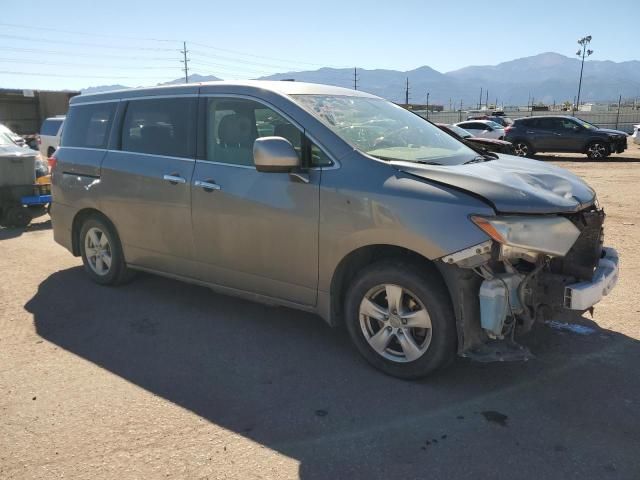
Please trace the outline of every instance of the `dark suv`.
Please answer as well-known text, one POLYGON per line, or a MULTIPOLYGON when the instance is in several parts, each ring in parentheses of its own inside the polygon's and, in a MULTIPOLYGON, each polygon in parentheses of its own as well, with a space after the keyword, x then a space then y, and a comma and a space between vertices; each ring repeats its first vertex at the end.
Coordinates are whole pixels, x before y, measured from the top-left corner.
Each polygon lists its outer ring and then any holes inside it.
POLYGON ((512 142, 514 146, 514 154, 521 156, 530 156, 537 152, 561 152, 584 153, 591 159, 605 158, 612 153, 622 153, 627 147, 627 133, 620 131, 600 128, 577 118, 565 116, 546 116, 516 119, 512 126, 506 128, 505 140, 512 142))

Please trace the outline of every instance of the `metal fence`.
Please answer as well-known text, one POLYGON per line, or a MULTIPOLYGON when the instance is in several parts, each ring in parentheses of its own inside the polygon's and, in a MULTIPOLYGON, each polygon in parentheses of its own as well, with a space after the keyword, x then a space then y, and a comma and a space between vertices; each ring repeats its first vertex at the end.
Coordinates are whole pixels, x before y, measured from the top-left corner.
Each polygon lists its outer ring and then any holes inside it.
MULTIPOLYGON (((601 112, 591 112, 579 111, 575 112, 575 116, 579 118, 603 128, 617 129, 629 133, 633 133, 633 125, 640 124, 640 110, 634 110, 626 109, 620 111, 619 117, 617 111, 601 112)), ((416 111, 416 113, 436 123, 444 123, 448 124, 455 123, 466 120, 469 114, 465 111, 455 111, 433 112, 420 111, 416 111)), ((573 112, 532 111, 512 111, 506 110, 504 115, 513 119, 531 116, 562 115, 567 115, 571 116, 573 112)))

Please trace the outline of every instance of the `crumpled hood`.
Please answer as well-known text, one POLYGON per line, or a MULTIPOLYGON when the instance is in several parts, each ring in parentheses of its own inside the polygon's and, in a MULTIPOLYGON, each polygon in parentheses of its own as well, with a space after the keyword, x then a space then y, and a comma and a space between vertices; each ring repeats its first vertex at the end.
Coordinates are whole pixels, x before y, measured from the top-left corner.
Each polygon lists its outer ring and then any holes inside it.
POLYGON ((429 165, 410 162, 393 162, 394 166, 400 170, 419 177, 466 191, 484 198, 500 213, 553 213, 574 212, 590 205, 595 200, 595 192, 580 178, 566 170, 541 161, 526 159, 509 155, 499 155, 499 159, 474 164, 449 166, 429 165))

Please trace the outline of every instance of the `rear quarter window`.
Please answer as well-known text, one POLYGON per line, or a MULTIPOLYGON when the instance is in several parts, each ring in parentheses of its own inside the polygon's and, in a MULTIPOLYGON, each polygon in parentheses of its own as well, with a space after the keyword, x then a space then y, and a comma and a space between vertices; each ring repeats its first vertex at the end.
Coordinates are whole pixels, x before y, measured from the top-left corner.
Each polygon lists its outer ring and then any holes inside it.
POLYGON ((85 105, 80 105, 71 107, 65 121, 61 143, 62 147, 102 148, 106 148, 108 141, 109 133, 112 125, 117 103, 115 102, 85 105))
POLYGON ((57 135, 61 125, 62 125, 63 121, 62 119, 48 119, 43 122, 40 133, 42 135, 51 136, 55 136, 57 135))

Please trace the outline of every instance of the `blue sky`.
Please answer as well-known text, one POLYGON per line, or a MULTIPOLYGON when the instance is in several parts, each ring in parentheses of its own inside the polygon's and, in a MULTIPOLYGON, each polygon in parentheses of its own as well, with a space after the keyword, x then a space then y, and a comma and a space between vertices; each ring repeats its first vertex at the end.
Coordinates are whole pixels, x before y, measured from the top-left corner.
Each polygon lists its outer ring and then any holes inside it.
POLYGON ((638 59, 638 6, 633 0, 611 1, 605 4, 588 1, 465 1, 415 1, 377 2, 325 0, 321 2, 245 0, 230 2, 203 1, 115 0, 97 3, 71 0, 51 2, 22 0, 19 8, 4 8, 0 21, 0 87, 23 88, 72 89, 104 84, 151 85, 181 76, 179 57, 183 39, 187 41, 192 72, 230 79, 255 77, 276 72, 313 69, 323 66, 400 69, 406 70, 426 65, 444 72, 470 65, 485 65, 550 51, 572 56, 578 50, 577 39, 587 34, 593 35, 594 59, 620 61, 638 59))

